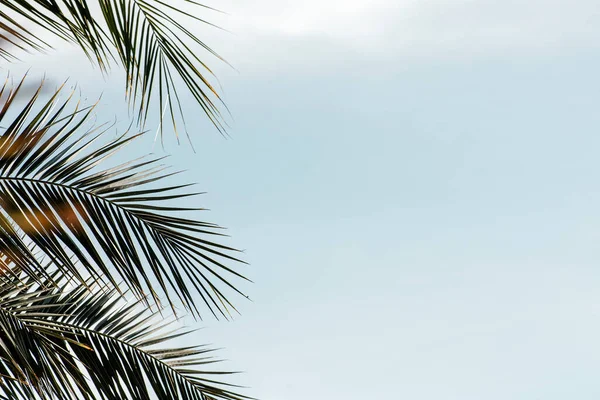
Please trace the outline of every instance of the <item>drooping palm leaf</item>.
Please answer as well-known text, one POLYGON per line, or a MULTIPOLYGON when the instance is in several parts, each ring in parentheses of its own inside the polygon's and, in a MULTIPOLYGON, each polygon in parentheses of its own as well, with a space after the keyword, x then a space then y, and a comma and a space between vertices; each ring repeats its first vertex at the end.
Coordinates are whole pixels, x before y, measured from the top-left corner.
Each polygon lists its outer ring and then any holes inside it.
MULTIPOLYGON (((149 107, 157 91, 155 113, 161 116, 160 123, 162 127, 162 108, 168 109, 176 133, 176 120, 182 116, 180 98, 175 86, 181 82, 186 86, 190 94, 215 126, 223 132, 222 116, 218 105, 223 106, 219 96, 210 81, 213 74, 200 53, 223 60, 190 30, 190 24, 209 24, 197 14, 210 8, 196 2, 188 0, 165 1, 161 0, 0 0, 0 38, 22 47, 40 48, 46 45, 30 26, 38 26, 58 37, 78 45, 92 61, 106 71, 112 60, 116 60, 125 68, 127 93, 133 106, 138 108, 138 120, 143 123, 148 115, 149 107), (17 17, 23 18, 27 22, 18 22, 17 17)), ((0 57, 8 58, 14 55, 8 49, 0 50, 0 57)))
POLYGON ((96 127, 88 127, 92 108, 69 110, 70 99, 59 101, 60 89, 48 101, 40 102, 38 92, 23 106, 16 110, 14 100, 19 88, 11 89, 6 83, 0 93, 0 99, 4 98, 4 105, 0 112, 0 124, 7 127, 0 136, 0 234, 3 228, 7 233, 0 235, 0 253, 11 257, 12 262, 21 262, 23 271, 42 271, 26 252, 26 244, 9 231, 16 229, 35 245, 64 274, 83 283, 89 274, 93 280, 118 288, 117 282, 122 281, 139 299, 148 295, 158 304, 163 294, 173 307, 175 295, 187 309, 199 313, 194 294, 198 294, 215 317, 227 317, 232 306, 224 291, 240 291, 230 282, 231 278, 245 278, 225 262, 241 263, 234 255, 236 251, 213 240, 221 234, 217 225, 177 215, 187 210, 170 202, 193 194, 184 191, 188 185, 156 187, 155 183, 168 176, 156 158, 145 158, 108 168, 100 167, 104 160, 141 135, 129 135, 103 142, 103 131, 96 127))
POLYGON ((55 271, 53 278, 61 284, 57 286, 25 275, 15 278, 5 278, 0 290, 0 398, 21 399, 68 399, 146 400, 154 397, 160 400, 205 400, 209 399, 240 400, 248 398, 231 392, 231 386, 213 378, 228 373, 213 369, 212 365, 216 360, 210 356, 211 350, 203 346, 173 348, 163 347, 188 333, 179 331, 171 333, 165 331, 169 324, 159 323, 136 302, 126 303, 114 292, 106 292, 82 288, 66 289, 64 276, 55 271))

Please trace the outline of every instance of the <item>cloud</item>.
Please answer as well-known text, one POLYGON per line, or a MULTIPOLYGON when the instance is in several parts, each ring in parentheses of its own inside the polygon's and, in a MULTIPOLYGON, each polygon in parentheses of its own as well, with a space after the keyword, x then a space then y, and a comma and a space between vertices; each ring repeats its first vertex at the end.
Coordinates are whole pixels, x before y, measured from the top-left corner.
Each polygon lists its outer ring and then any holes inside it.
MULTIPOLYGON (((237 30, 248 32, 268 33, 288 35, 312 35, 316 34, 342 37, 368 34, 377 29, 377 16, 387 8, 397 8, 397 2, 386 0, 323 0, 285 1, 260 0, 248 6, 233 4, 230 24, 237 30)), ((399 1, 408 4, 415 1, 399 1)))
MULTIPOLYGON (((245 48, 256 49, 256 41, 262 41, 270 53, 286 52, 286 46, 281 46, 283 42, 297 41, 337 43, 340 47, 350 47, 367 53, 377 52, 395 56, 424 56, 445 57, 453 55, 483 55, 529 51, 553 51, 567 47, 596 47, 600 41, 600 26, 596 22, 600 16, 600 6, 597 1, 585 0, 386 0, 305 0, 300 2, 285 0, 256 0, 250 3, 231 0, 219 6, 232 13, 226 17, 217 17, 219 23, 236 33, 239 41, 236 45, 236 53, 243 53, 245 48)), ((252 63, 261 61, 255 58, 252 63)))
POLYGON ((600 7, 595 0, 502 0, 304 0, 300 2, 287 0, 256 0, 250 3, 230 0, 227 3, 220 2, 220 6, 230 12, 229 16, 218 19, 236 31, 242 33, 265 33, 291 35, 323 35, 356 38, 369 33, 393 34, 402 32, 411 37, 443 36, 448 30, 494 35, 523 36, 536 31, 552 36, 575 33, 587 33, 591 30, 598 34, 595 22, 600 15, 600 7))
MULTIPOLYGON (((600 4, 595 0, 325 0, 255 0, 251 2, 238 0, 204 0, 211 6, 224 10, 227 14, 200 9, 197 15, 231 32, 226 33, 207 25, 195 23, 192 27, 205 42, 214 48, 245 75, 257 73, 273 74, 279 70, 291 72, 298 68, 306 73, 326 67, 369 70, 378 65, 397 65, 399 59, 403 62, 429 60, 468 59, 495 57, 534 57, 540 54, 565 55, 565 50, 582 49, 596 51, 600 43, 600 24, 595 23, 600 16, 600 4)), ((205 59, 219 70, 219 62, 209 56, 205 59)), ((87 65, 81 56, 81 66, 87 65)))
POLYGON ((413 43, 432 46, 449 45, 469 48, 479 48, 537 48, 596 43, 600 37, 600 30, 594 22, 600 14, 597 2, 588 1, 542 0, 515 1, 505 0, 500 2, 491 0, 463 1, 443 1, 445 2, 424 1, 404 14, 400 13, 395 15, 395 23, 387 25, 392 29, 391 36, 399 40, 405 47, 413 43))

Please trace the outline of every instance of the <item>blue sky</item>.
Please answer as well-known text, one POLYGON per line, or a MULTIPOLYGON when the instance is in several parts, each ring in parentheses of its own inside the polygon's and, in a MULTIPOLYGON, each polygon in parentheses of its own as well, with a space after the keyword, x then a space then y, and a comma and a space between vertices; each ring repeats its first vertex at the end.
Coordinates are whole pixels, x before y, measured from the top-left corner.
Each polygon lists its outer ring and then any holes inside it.
MULTIPOLYGON (((259 0, 249 3, 231 0, 209 3, 230 13, 206 16, 234 33, 198 28, 237 69, 217 68, 228 106, 232 109, 231 139, 225 141, 200 118, 190 117, 196 153, 167 139, 166 150, 177 155, 170 160, 208 193, 199 200, 212 211, 205 217, 230 228, 230 244, 245 249, 253 284, 245 287, 254 302, 239 301, 242 315, 231 323, 204 321, 194 340, 220 346, 229 368, 247 371, 236 380, 251 387, 249 394, 265 400, 400 398, 415 400, 460 399, 597 399, 600 393, 597 371, 600 366, 600 230, 600 157, 600 78, 600 4, 586 0, 474 1, 308 0, 301 2, 259 0)), ((89 98, 104 92, 99 119, 125 118, 119 73, 103 82, 74 50, 61 47, 42 65, 35 65, 32 74, 47 70, 56 80, 71 76, 89 98)))

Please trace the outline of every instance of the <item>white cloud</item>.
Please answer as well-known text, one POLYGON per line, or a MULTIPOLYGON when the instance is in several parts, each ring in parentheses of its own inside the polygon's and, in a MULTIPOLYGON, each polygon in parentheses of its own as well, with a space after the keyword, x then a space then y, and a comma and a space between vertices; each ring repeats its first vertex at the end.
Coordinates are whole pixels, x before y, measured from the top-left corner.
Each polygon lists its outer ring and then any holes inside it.
POLYGON ((483 0, 459 1, 454 0, 441 2, 425 1, 406 14, 397 13, 392 35, 398 39, 405 45, 410 45, 410 41, 426 45, 452 45, 483 50, 488 47, 497 48, 537 48, 570 45, 589 44, 600 40, 600 30, 596 22, 599 16, 600 8, 597 2, 585 0, 581 1, 552 0, 504 1, 483 0))
POLYGON ((595 0, 371 0, 305 0, 301 1, 279 0, 255 0, 251 2, 229 0, 225 3, 220 2, 219 7, 230 12, 229 16, 222 18, 218 17, 218 22, 248 41, 270 37, 274 41, 308 38, 325 38, 366 50, 376 48, 399 54, 411 55, 450 51, 471 53, 522 50, 541 50, 567 46, 596 46, 600 41, 600 3, 595 0))
MULTIPOLYGON (((528 56, 540 53, 564 54, 565 49, 578 48, 597 49, 600 43, 600 3, 596 0, 310 0, 218 0, 203 0, 209 5, 229 13, 225 14, 201 10, 198 15, 234 33, 226 34, 208 26, 198 25, 192 26, 204 40, 222 54, 245 75, 254 71, 271 73, 279 69, 301 68, 304 72, 311 68, 319 69, 327 64, 348 68, 375 60, 381 65, 389 61, 394 64, 398 59, 406 60, 428 58, 438 59, 498 56, 528 56)), ((218 68, 218 61, 210 64, 218 68)))
MULTIPOLYGON (((250 6, 244 5, 232 0, 231 9, 231 20, 229 24, 237 30, 265 33, 269 32, 289 35, 318 34, 333 36, 353 36, 365 34, 377 28, 377 21, 373 21, 372 17, 387 8, 394 7, 396 3, 388 0, 321 0, 285 1, 259 0, 250 6)), ((404 1, 404 3, 411 3, 414 1, 404 1)))

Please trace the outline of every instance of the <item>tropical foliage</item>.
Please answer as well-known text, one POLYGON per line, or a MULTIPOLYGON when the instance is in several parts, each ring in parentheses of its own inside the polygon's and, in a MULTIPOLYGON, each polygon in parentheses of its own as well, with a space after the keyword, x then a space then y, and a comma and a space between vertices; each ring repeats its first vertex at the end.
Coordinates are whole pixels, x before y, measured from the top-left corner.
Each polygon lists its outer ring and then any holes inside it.
POLYGON ((138 122, 144 123, 150 110, 160 117, 161 126, 163 122, 163 110, 167 110, 173 125, 177 130, 177 121, 183 118, 180 95, 176 89, 183 86, 214 125, 220 130, 224 129, 220 107, 224 106, 211 81, 213 73, 201 55, 224 61, 221 57, 189 29, 188 25, 211 24, 198 16, 200 11, 213 9, 191 0, 164 1, 160 0, 0 0, 0 38, 10 45, 0 50, 0 55, 8 60, 14 59, 18 50, 41 50, 49 46, 47 37, 55 37, 78 45, 93 63, 99 66, 102 71, 107 71, 112 63, 123 67, 126 73, 126 90, 132 107, 136 108, 138 122))
MULTIPOLYGON (((44 98, 41 85, 32 93, 23 94, 25 80, 13 85, 9 79, 0 89, 0 320, 0 399, 243 399, 232 386, 222 382, 210 349, 203 346, 173 347, 173 342, 190 332, 170 329, 169 317, 181 306, 197 317, 228 318, 235 309, 230 295, 241 294, 236 285, 246 279, 238 269, 243 263, 237 250, 222 244, 223 230, 217 225, 196 219, 198 209, 181 207, 182 198, 196 195, 187 184, 171 184, 162 158, 144 157, 124 162, 112 162, 112 157, 143 134, 126 132, 115 138, 107 133, 112 127, 93 124, 94 107, 83 107, 63 88, 44 98)), ((192 1, 182 1, 182 7, 157 0, 0 0, 0 53, 8 62, 21 50, 39 50, 47 44, 36 33, 38 28, 77 44, 101 69, 117 60, 127 71, 126 90, 142 124, 148 115, 155 90, 158 94, 156 101, 170 110, 174 127, 179 101, 174 74, 217 127, 221 128, 216 95, 204 74, 210 72, 193 47, 208 48, 185 27, 181 19, 202 20, 187 11, 185 6, 201 7, 192 1)))

